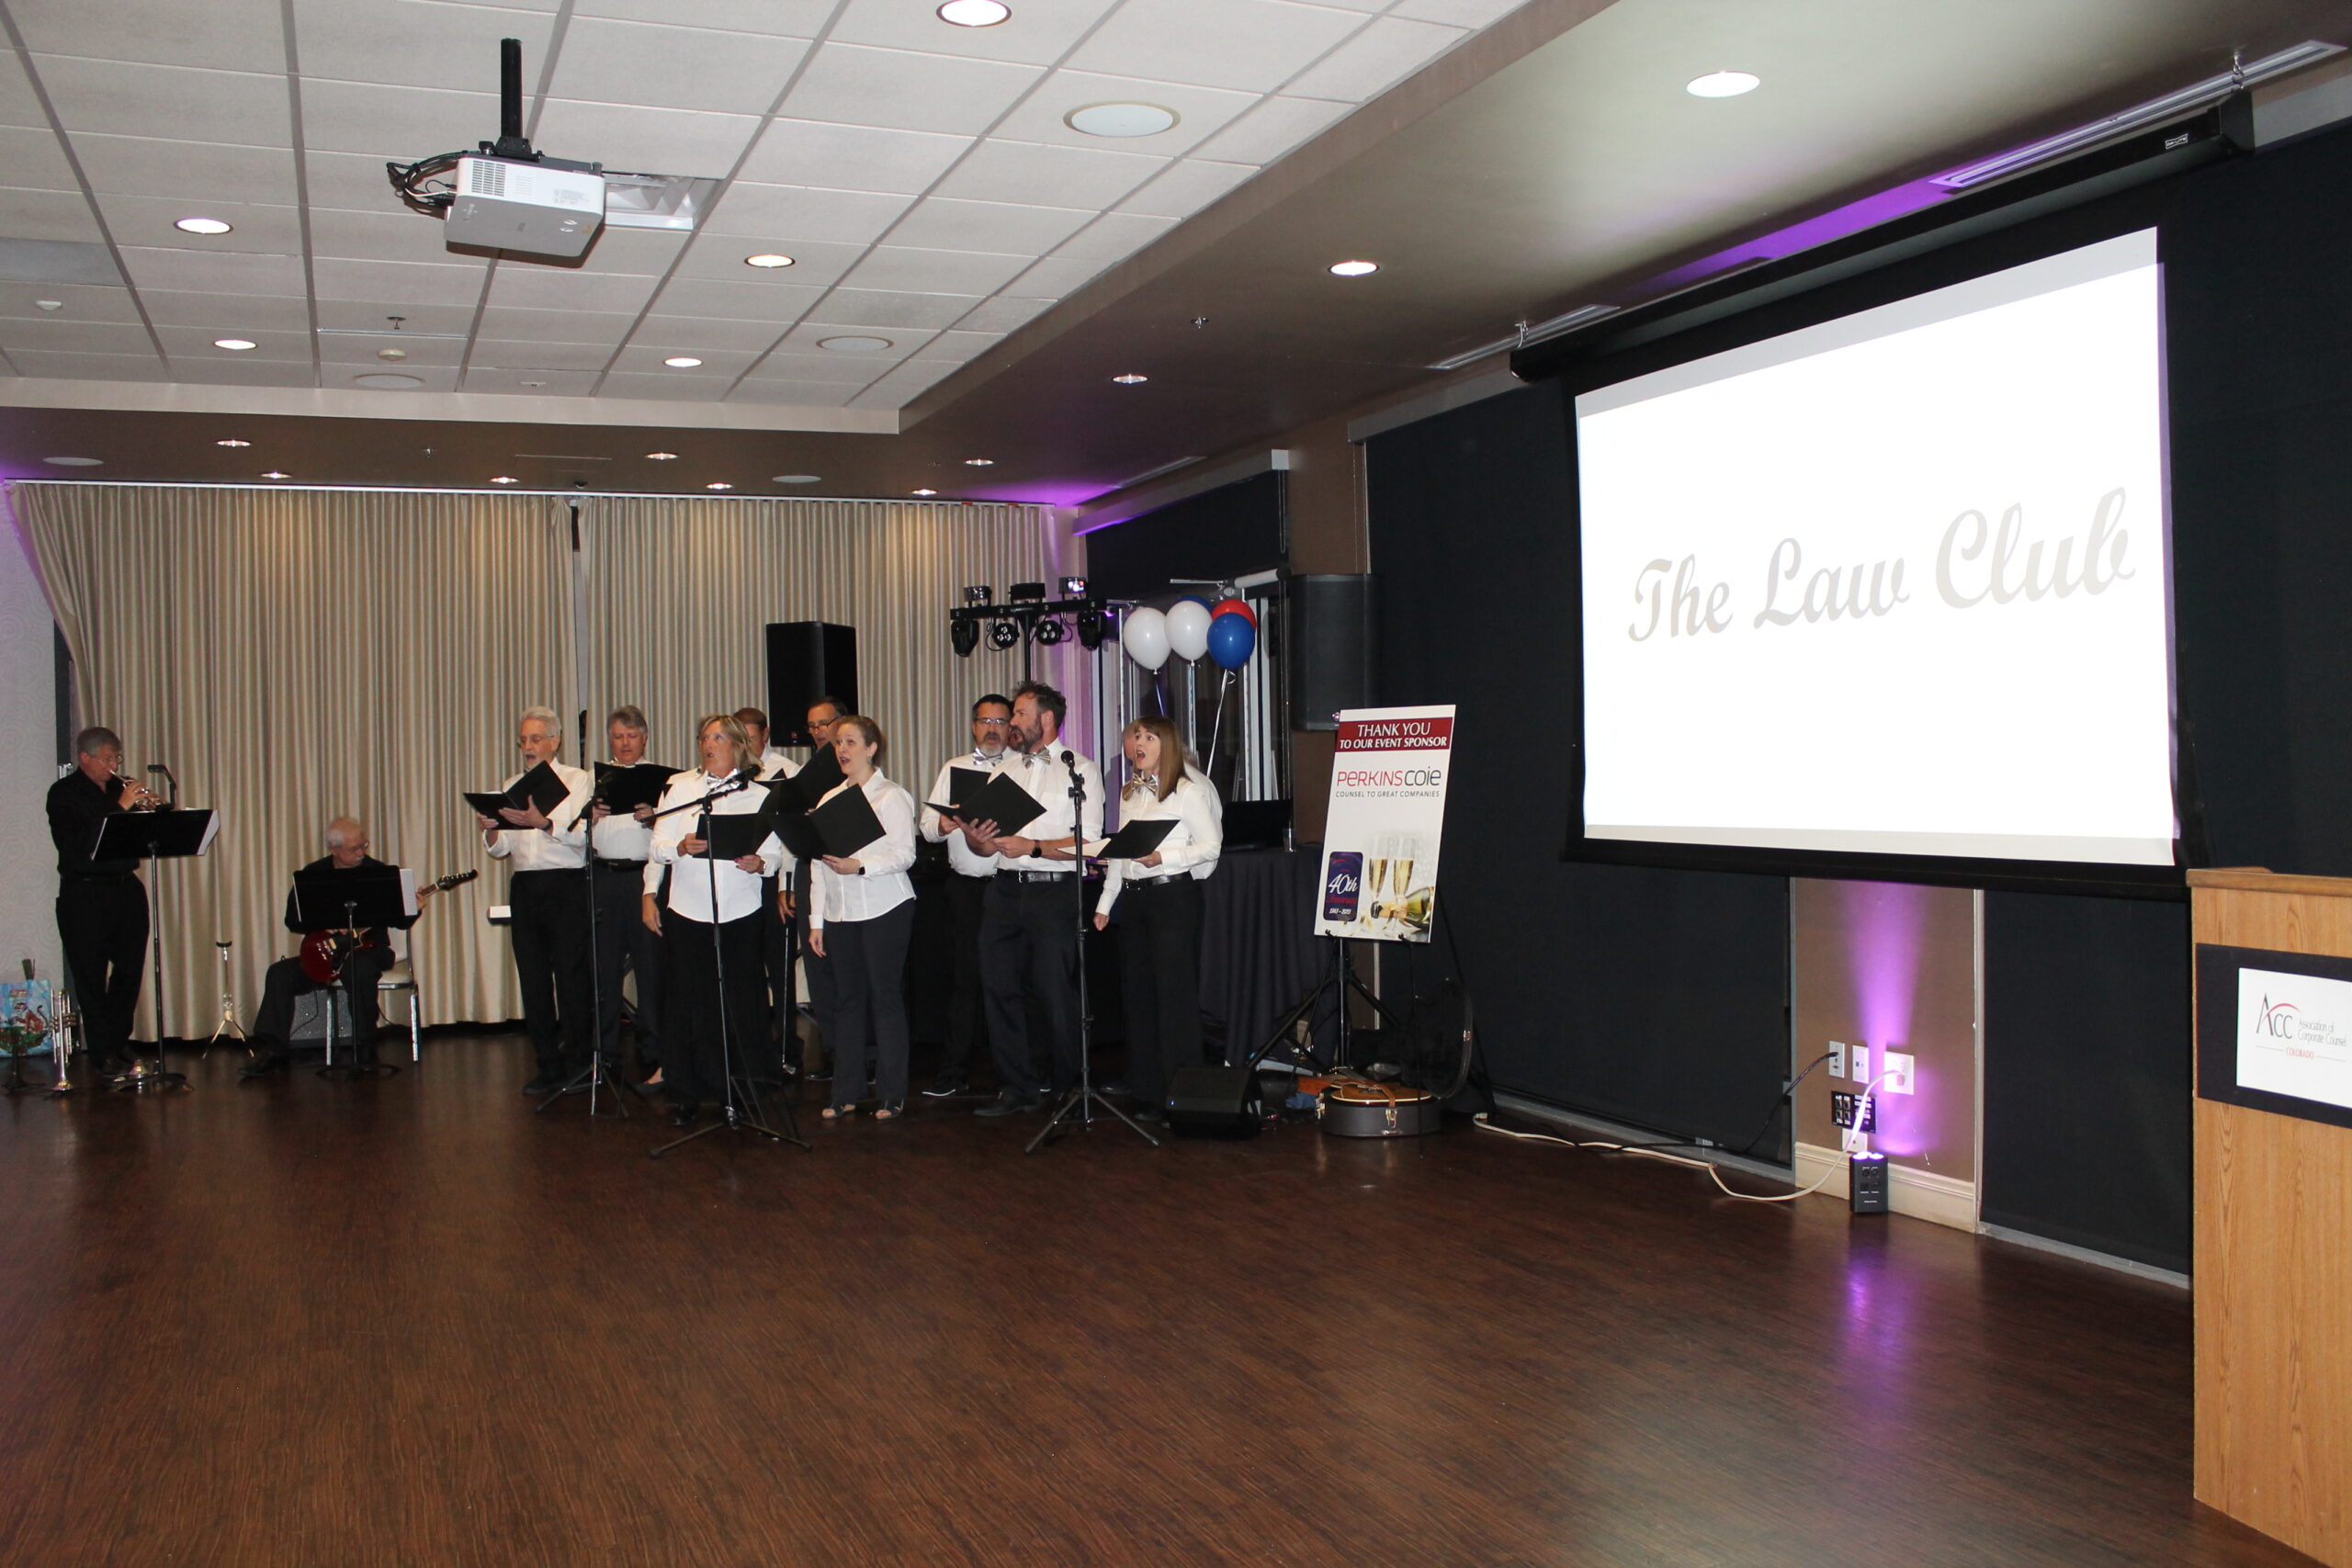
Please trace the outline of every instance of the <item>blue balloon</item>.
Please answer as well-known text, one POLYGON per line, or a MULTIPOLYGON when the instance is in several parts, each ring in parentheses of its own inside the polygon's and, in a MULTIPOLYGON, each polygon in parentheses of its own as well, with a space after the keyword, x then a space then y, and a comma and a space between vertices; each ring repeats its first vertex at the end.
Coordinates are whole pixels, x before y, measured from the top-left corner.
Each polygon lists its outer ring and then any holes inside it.
POLYGON ((1208 631, 1208 652, 1214 662, 1227 671, 1236 670, 1247 662, 1255 649, 1256 628, 1246 615, 1229 611, 1215 617, 1208 631))

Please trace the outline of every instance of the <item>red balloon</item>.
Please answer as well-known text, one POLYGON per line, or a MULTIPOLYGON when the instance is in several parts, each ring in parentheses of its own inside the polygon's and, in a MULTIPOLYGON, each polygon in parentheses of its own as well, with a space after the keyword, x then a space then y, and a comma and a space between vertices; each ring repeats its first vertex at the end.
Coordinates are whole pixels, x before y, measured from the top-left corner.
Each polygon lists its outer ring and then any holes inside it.
POLYGON ((1245 617, 1254 629, 1258 625, 1255 614, 1244 600, 1237 596, 1220 601, 1211 608, 1212 618, 1229 612, 1238 614, 1245 617))

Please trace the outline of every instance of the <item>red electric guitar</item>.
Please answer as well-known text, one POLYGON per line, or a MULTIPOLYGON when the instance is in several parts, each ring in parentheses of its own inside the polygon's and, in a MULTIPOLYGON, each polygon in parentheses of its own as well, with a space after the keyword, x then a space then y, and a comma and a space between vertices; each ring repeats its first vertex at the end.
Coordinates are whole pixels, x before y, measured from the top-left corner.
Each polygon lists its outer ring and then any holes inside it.
MULTIPOLYGON (((356 933, 343 929, 312 932, 303 937, 298 959, 305 977, 318 985, 328 985, 340 978, 344 965, 352 954, 374 944, 364 932, 356 933)), ((428 898, 476 879, 481 872, 469 870, 440 878, 416 890, 420 915, 428 898)))

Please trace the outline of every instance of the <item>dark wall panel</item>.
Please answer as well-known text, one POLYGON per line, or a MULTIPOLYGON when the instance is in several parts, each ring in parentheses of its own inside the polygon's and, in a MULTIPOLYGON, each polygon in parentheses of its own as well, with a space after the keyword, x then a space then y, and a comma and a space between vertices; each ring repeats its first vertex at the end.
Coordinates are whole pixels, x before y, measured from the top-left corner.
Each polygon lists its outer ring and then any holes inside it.
POLYGON ((1086 533, 1090 587, 1113 598, 1149 598, 1167 592, 1171 577, 1229 579, 1283 564, 1286 547, 1283 531, 1284 474, 1275 470, 1197 495, 1126 521, 1086 533))
POLYGON ((1556 856, 1577 741, 1577 637, 1566 434, 1558 390, 1547 385, 1505 395, 1378 437, 1369 445, 1372 558, 1379 590, 1377 699, 1386 705, 1455 702, 1460 710, 1448 806, 1439 951, 1421 964, 1442 961, 1448 933, 1457 943, 1497 1086, 1676 1134, 1743 1142, 1775 1105, 1786 1063, 1787 882, 1782 878, 1563 863, 1556 856))

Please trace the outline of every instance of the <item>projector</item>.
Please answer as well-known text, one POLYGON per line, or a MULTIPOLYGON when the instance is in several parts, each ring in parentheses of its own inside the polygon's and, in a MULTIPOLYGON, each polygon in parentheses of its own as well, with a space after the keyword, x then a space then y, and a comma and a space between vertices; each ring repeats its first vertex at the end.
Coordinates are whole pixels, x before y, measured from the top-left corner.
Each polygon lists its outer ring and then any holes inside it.
POLYGON ((537 162, 469 155, 458 159, 453 198, 446 212, 447 243, 569 258, 582 255, 605 220, 605 178, 594 166, 564 164, 555 159, 537 162))

